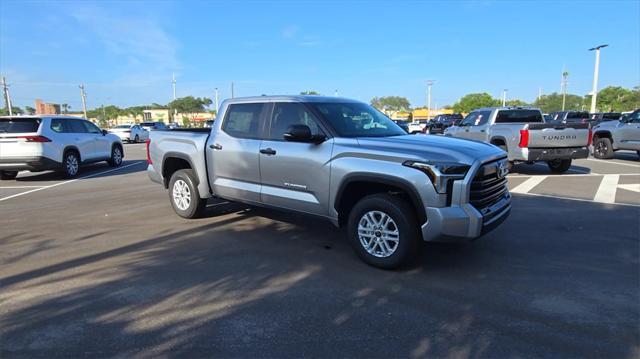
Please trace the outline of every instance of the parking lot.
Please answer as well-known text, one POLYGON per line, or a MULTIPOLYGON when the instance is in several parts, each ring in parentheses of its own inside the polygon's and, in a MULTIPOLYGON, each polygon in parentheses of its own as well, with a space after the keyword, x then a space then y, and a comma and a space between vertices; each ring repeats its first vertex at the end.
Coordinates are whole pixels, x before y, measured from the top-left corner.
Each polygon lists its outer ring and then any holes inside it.
POLYGON ((22 173, 16 180, 0 182, 0 205, 3 231, 0 235, 0 356, 51 357, 99 356, 148 357, 160 355, 192 357, 211 356, 318 356, 419 357, 430 356, 541 357, 640 357, 640 258, 640 164, 635 153, 618 153, 614 160, 578 159, 566 175, 551 175, 545 165, 515 165, 508 179, 514 196, 512 215, 499 229, 470 244, 424 244, 422 260, 410 269, 385 271, 369 267, 356 258, 342 234, 330 224, 300 216, 248 207, 240 204, 211 202, 208 218, 186 221, 173 214, 166 191, 147 179, 144 145, 126 145, 124 166, 114 169, 100 163, 86 168, 77 179, 64 180, 54 173, 22 173))

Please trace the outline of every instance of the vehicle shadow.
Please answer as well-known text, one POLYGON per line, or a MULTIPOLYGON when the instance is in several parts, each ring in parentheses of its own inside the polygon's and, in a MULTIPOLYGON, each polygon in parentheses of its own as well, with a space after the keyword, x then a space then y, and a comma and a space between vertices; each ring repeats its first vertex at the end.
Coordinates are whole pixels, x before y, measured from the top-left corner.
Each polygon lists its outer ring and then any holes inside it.
MULTIPOLYGON (((91 178, 108 177, 140 172, 146 170, 146 161, 142 160, 124 160, 121 166, 117 168, 111 167, 105 162, 100 162, 81 166, 78 175, 74 178, 82 179, 88 176, 91 178)), ((42 172, 21 172, 15 180, 18 182, 35 182, 53 181, 68 180, 61 172, 55 171, 46 171, 42 172)))
POLYGON ((622 150, 614 152, 614 157, 615 159, 627 161, 632 162, 640 162, 640 157, 636 152, 632 151, 623 151, 622 150))
POLYGON ((399 271, 384 271, 367 266, 355 258, 339 231, 330 224, 302 216, 215 202, 204 220, 189 221, 191 228, 156 236, 140 234, 133 243, 26 270, 14 270, 0 278, 2 357, 25 356, 96 357, 212 357, 308 357, 514 357, 535 356, 578 357, 630 357, 637 351, 640 290, 638 224, 639 209, 515 195, 513 214, 505 224, 474 243, 452 245, 428 243, 425 255, 417 266, 399 271), (531 224, 531 218, 543 218, 551 207, 560 221, 531 224))
MULTIPOLYGON (((531 165, 524 163, 520 163, 515 165, 511 167, 510 173, 528 175, 563 175, 551 172, 549 168, 545 163, 537 162, 531 165)), ((587 167, 575 165, 572 165, 568 171, 564 174, 587 174, 591 173, 591 169, 587 167)))

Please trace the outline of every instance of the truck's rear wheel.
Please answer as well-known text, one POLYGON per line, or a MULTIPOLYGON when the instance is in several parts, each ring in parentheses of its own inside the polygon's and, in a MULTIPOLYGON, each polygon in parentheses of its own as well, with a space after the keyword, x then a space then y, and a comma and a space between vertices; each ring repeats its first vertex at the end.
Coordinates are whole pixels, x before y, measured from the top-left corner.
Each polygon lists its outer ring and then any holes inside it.
POLYGON ((601 137, 596 139, 594 145, 594 150, 593 154, 595 158, 602 159, 608 159, 613 158, 614 154, 611 141, 610 139, 605 137, 601 137))
POLYGON ((553 173, 563 173, 567 171, 571 167, 572 161, 571 159, 556 159, 547 162, 548 166, 553 173))
POLYGON ((195 173, 190 169, 183 169, 175 172, 171 177, 169 184, 169 193, 170 201, 175 212, 181 217, 190 219, 202 216, 206 209, 206 199, 200 199, 195 180, 195 173))
POLYGON ((350 243, 360 258, 365 262, 373 266, 386 269, 392 269, 408 263, 418 252, 420 247, 417 222, 414 214, 415 210, 404 200, 400 197, 380 193, 365 197, 355 204, 349 215, 348 226, 348 235, 350 243))

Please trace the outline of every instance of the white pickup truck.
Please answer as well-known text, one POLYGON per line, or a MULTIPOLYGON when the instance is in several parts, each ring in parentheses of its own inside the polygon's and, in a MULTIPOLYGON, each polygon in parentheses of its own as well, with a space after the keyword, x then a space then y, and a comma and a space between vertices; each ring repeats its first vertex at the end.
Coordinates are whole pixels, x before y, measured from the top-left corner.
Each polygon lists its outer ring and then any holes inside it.
POLYGON ((453 126, 445 129, 445 136, 460 137, 490 143, 501 148, 507 153, 510 164, 522 162, 532 164, 538 161, 546 162, 551 171, 557 173, 564 173, 571 167, 572 159, 588 158, 591 141, 591 131, 588 123, 545 123, 541 110, 534 108, 512 107, 480 108, 469 113, 459 126, 453 126))

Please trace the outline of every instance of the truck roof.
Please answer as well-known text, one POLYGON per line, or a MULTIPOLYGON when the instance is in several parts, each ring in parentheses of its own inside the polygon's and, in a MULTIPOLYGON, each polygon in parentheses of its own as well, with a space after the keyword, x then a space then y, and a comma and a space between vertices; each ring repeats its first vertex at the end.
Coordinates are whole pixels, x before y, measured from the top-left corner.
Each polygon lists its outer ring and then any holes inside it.
POLYGON ((271 95, 268 96, 239 97, 225 100, 224 103, 230 104, 237 103, 268 102, 277 102, 281 101, 288 102, 324 102, 343 103, 347 102, 352 103, 360 103, 360 101, 346 98, 325 96, 313 95, 271 95))
POLYGON ((58 119, 85 119, 84 117, 72 116, 67 115, 45 114, 36 114, 34 115, 16 115, 10 116, 8 115, 0 116, 0 119, 13 119, 18 118, 16 119, 25 118, 42 118, 40 119, 47 118, 52 118, 54 117, 58 119))
POLYGON ((489 107, 474 109, 473 111, 484 111, 503 110, 540 110, 539 108, 531 106, 498 106, 496 107, 489 107))

